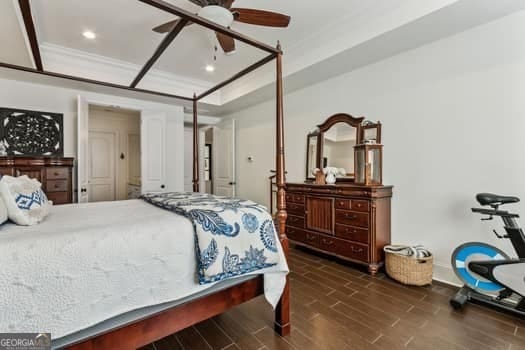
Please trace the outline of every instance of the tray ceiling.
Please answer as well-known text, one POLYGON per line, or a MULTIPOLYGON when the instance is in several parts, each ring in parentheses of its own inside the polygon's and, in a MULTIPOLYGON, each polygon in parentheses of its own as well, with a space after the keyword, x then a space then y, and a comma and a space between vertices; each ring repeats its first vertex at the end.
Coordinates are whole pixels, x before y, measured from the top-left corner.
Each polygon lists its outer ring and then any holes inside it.
MULTIPOLYGON (((155 50, 164 36, 152 31, 153 27, 173 19, 171 15, 135 0, 32 0, 31 4, 40 47, 43 52, 44 65, 68 74, 86 76, 93 72, 91 77, 127 85, 155 50), (87 30, 93 31, 97 36, 95 40, 88 40, 81 34, 87 30), (106 65, 105 69, 94 68, 93 62, 106 65), (109 77, 115 70, 120 72, 118 77, 109 77), (78 59, 77 64, 69 64, 72 59, 78 59), (57 59, 61 54, 68 59, 57 59)), ((235 22, 231 29, 273 46, 280 39, 284 50, 284 76, 294 76, 294 81, 310 81, 306 79, 296 79, 298 73, 333 58, 346 51, 359 48, 362 44, 451 6, 455 3, 472 4, 476 3, 466 0, 323 0, 284 1, 280 0, 236 0, 234 6, 261 9, 285 13, 292 17, 290 25, 286 30, 256 26, 235 22)), ((167 88, 166 92, 177 92, 185 84, 189 84, 201 92, 210 86, 227 78, 266 55, 262 52, 237 41, 237 52, 230 56, 223 55, 219 46, 217 61, 213 60, 214 52, 213 33, 202 27, 193 25, 185 28, 161 57, 141 84, 153 86, 162 90, 160 75, 164 82, 180 78, 179 86, 167 88), (215 66, 215 72, 207 72, 205 68, 209 63, 215 66), (150 75, 157 76, 153 83, 150 75)), ((0 42, 11 50, 0 50, 0 61, 31 67, 31 60, 25 41, 15 0, 2 0, 0 6, 0 42)), ((218 105, 233 101, 273 82, 274 68, 271 64, 220 92, 210 104, 218 105)), ((170 3, 195 13, 200 8, 187 0, 166 0, 170 3)), ((412 34, 421 43, 426 41, 417 32, 412 34)), ((517 3, 521 0, 502 0, 497 3, 517 3)), ((389 48, 388 52, 396 52, 395 48, 389 48)), ((353 67, 352 62, 348 62, 349 70, 353 67)))

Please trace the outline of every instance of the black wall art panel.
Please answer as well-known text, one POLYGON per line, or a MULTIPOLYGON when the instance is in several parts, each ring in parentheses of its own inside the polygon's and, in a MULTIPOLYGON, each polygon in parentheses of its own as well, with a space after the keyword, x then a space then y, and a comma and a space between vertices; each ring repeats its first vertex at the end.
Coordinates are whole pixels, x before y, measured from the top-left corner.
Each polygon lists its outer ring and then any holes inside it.
POLYGON ((0 140, 3 144, 7 155, 22 156, 63 156, 63 114, 4 108, 0 108, 0 140))

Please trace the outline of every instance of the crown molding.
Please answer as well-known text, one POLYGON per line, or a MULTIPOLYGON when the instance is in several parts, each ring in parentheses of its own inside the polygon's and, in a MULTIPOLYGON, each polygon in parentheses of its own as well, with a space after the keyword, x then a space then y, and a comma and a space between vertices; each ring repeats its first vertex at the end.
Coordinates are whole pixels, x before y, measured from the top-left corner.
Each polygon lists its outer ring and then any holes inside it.
MULTIPOLYGON (((84 77, 126 85, 129 84, 140 70, 142 66, 120 60, 79 50, 69 48, 46 42, 39 45, 46 70, 77 76, 84 77)), ((155 69, 152 69, 144 78, 138 87, 181 95, 191 96, 195 93, 205 91, 214 86, 214 83, 190 78, 155 69)), ((203 99, 203 102, 213 105, 220 105, 221 101, 220 91, 203 99)))

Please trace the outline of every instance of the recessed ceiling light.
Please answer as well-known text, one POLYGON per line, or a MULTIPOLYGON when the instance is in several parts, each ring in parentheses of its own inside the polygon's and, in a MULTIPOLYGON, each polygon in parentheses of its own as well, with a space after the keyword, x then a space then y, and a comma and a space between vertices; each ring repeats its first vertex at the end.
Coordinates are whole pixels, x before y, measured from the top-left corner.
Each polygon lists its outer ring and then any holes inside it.
POLYGON ((214 72, 215 68, 213 65, 206 65, 205 69, 206 69, 207 72, 214 72))
POLYGON ((83 36, 88 39, 92 40, 96 38, 96 34, 94 32, 87 30, 83 32, 83 36))

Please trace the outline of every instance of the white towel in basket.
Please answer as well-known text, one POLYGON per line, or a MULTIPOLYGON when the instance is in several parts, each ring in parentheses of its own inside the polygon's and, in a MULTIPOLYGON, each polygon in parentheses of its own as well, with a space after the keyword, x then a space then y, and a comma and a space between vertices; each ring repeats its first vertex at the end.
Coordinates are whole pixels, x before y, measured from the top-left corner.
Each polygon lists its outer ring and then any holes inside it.
POLYGON ((421 245, 412 246, 404 245, 389 245, 384 247, 384 251, 400 255, 412 257, 417 259, 429 257, 432 255, 431 252, 426 249, 421 245))

